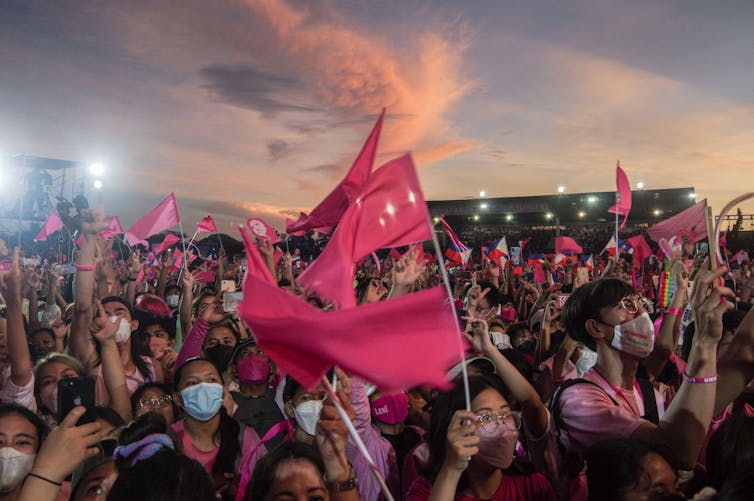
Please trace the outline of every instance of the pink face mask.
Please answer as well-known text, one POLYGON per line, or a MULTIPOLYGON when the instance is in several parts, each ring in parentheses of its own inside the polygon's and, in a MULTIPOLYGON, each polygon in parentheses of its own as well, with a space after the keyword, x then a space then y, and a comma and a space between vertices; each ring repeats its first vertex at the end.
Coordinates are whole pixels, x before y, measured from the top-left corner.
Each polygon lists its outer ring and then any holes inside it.
POLYGON ((507 468, 513 463, 513 457, 518 436, 518 431, 510 429, 501 423, 497 423, 497 425, 489 426, 490 429, 480 428, 478 432, 480 439, 478 444, 479 452, 473 458, 486 464, 498 468, 507 468))
POLYGON ((256 354, 251 354, 240 361, 237 366, 237 376, 240 381, 247 384, 259 384, 267 381, 269 377, 270 369, 269 361, 266 358, 256 354))
POLYGON ((397 394, 383 395, 375 399, 371 403, 371 412, 373 417, 377 420, 386 424, 396 424, 405 421, 408 415, 408 405, 409 401, 408 396, 404 393, 395 393, 397 394))
POLYGON ((515 322, 516 318, 516 312, 515 308, 509 306, 502 309, 501 314, 501 318, 502 318, 507 321, 511 322, 515 322))

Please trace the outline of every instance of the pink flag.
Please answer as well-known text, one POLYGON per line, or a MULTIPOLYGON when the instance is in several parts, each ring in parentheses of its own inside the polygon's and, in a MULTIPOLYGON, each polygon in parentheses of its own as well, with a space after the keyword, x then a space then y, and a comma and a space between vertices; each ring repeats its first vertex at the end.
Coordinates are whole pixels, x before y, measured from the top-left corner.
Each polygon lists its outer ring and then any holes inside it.
POLYGON ((653 255, 653 252, 642 234, 626 239, 625 241, 630 244, 633 251, 632 255, 633 263, 633 269, 636 270, 641 268, 645 259, 653 255))
POLYGON ((113 216, 109 221, 105 229, 104 229, 99 233, 103 238, 108 239, 112 238, 117 235, 125 233, 119 220, 118 216, 113 216))
POLYGON ((182 266, 183 262, 183 252, 177 248, 175 248, 172 255, 174 260, 174 268, 180 270, 182 266))
POLYGON ((647 233, 652 240, 658 242, 663 238, 669 240, 674 237, 678 237, 685 230, 689 236, 690 241, 693 243, 706 239, 707 235, 705 209, 707 205, 706 198, 690 207, 675 215, 648 228, 647 233))
POLYGON ((211 215, 206 215, 197 225, 196 233, 215 233, 218 231, 214 221, 211 215))
POLYGON ((214 283, 215 281, 216 275, 214 271, 206 270, 194 274, 196 281, 202 283, 214 283))
POLYGON ((265 240, 273 244, 283 241, 277 234, 274 228, 260 218, 250 218, 246 220, 246 225, 254 236, 260 239, 265 240))
POLYGON ((583 252, 582 247, 578 245, 576 241, 573 238, 565 236, 555 237, 555 253, 567 255, 568 254, 578 254, 583 252))
MULTIPOLYGON (((299 231, 287 231, 288 234, 295 236, 303 236, 307 233, 304 229, 299 231)), ((296 222, 290 218, 286 218, 286 227, 287 229, 292 227, 296 222)), ((301 218, 305 218, 308 216, 302 212, 300 214, 300 220, 301 218)))
POLYGON ((173 234, 168 233, 163 240, 155 250, 155 254, 159 254, 170 247, 174 244, 181 241, 181 238, 173 234))
POLYGON ((343 308, 356 305, 353 286, 355 262, 380 248, 400 246, 431 239, 431 231, 425 202, 410 154, 406 154, 385 164, 371 176, 354 202, 345 213, 327 245, 320 255, 298 278, 298 282, 315 292, 322 298, 332 301, 343 308))
POLYGON ((64 226, 63 222, 59 216, 56 211, 51 211, 39 233, 37 235, 34 240, 37 241, 45 241, 47 237, 64 226))
POLYGON ((384 390, 406 388, 426 383, 442 389, 448 386, 446 371, 459 360, 458 335, 452 313, 448 307, 445 292, 439 287, 368 305, 326 312, 279 288, 264 277, 264 266, 255 245, 245 239, 249 269, 243 286, 243 300, 239 306, 239 312, 252 331, 261 349, 283 370, 307 388, 314 388, 331 366, 338 365, 346 371, 365 378, 384 390))
POLYGON ((401 256, 400 252, 396 249, 395 248, 391 248, 389 252, 390 257, 394 260, 392 261, 398 261, 401 257, 401 256))
POLYGON ((159 204, 130 227, 126 233, 126 238, 130 245, 134 245, 150 236, 170 228, 180 222, 180 218, 177 204, 174 193, 171 193, 159 204))
POLYGON ((369 177, 374 161, 385 112, 384 108, 363 147, 346 176, 320 204, 312 210, 310 214, 301 213, 298 220, 287 224, 286 232, 292 234, 309 229, 313 229, 325 227, 332 227, 339 223, 341 218, 358 194, 369 177))
POLYGON ((617 187, 616 196, 616 203, 607 210, 609 212, 625 216, 621 225, 621 229, 625 226, 632 204, 632 199, 630 183, 625 173, 620 166, 619 161, 616 168, 616 183, 617 187))

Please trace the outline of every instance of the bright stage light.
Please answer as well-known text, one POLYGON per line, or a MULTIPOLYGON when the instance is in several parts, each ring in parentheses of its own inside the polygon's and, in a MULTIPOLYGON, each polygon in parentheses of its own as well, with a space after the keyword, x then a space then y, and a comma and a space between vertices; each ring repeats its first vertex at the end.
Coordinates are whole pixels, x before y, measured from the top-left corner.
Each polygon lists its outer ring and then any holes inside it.
POLYGON ((551 212, 549 212, 545 214, 546 219, 552 219, 553 215, 551 212))
POLYGON ((645 183, 643 182, 638 182, 637 185, 637 189, 641 190, 645 188, 645 183))
POLYGON ((434 218, 433 216, 433 221, 434 223, 438 223, 440 219, 439 217, 435 216, 434 218))
POLYGON ((473 218, 474 221, 478 221, 479 219, 479 215, 474 215, 473 218))
POLYGON ((102 189, 103 185, 103 184, 102 180, 98 179, 95 179, 93 183, 93 187, 98 190, 102 189))
POLYGON ((565 193, 566 189, 566 187, 561 185, 562 186, 558 186, 557 191, 561 194, 565 193))
POLYGON ((693 199, 696 198, 696 194, 695 192, 691 192, 690 194, 689 192, 689 198, 693 199))
POLYGON ((586 213, 583 211, 579 211, 578 214, 579 218, 582 218, 586 216, 586 213))
POLYGON ((97 163, 93 163, 89 166, 89 170, 92 175, 97 176, 101 176, 104 172, 105 169, 103 164, 99 162, 95 162, 97 163))
POLYGON ((486 195, 486 191, 482 190, 479 192, 479 196, 482 198, 484 198, 486 195))
POLYGON ((505 218, 507 222, 508 221, 511 221, 513 219, 513 215, 511 214, 506 214, 505 218))
POLYGON ((483 209, 487 209, 488 205, 486 203, 482 203, 481 205, 480 203, 480 208, 483 209))
POLYGON ((587 202, 591 204, 596 203, 598 199, 597 198, 596 196, 590 196, 587 198, 587 202))

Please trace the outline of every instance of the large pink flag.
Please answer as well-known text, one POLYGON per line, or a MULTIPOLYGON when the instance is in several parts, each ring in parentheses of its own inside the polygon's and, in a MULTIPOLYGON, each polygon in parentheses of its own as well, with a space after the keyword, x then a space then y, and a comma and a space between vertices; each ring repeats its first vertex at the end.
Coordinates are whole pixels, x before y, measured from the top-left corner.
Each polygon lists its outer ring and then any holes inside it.
POLYGON ((568 254, 578 254, 583 253, 583 249, 573 238, 565 236, 555 237, 555 253, 567 255, 568 254))
POLYGON ((51 211, 39 233, 37 235, 34 240, 37 241, 45 241, 47 237, 64 226, 63 222, 59 216, 56 211, 51 211))
POLYGON ((384 390, 414 387, 422 383, 445 389, 448 385, 446 370, 460 360, 458 332, 444 291, 439 287, 364 306, 325 312, 278 287, 265 278, 265 267, 255 245, 246 240, 249 270, 243 287, 243 300, 239 306, 239 313, 252 330, 261 349, 282 369, 307 388, 315 387, 329 368, 335 364, 349 372, 367 379, 384 390))
POLYGON ((174 244, 180 242, 181 238, 171 233, 168 233, 163 240, 155 250, 155 254, 159 254, 170 247, 174 244))
POLYGON ((624 216, 623 222, 621 224, 621 230, 625 225, 632 206, 632 196, 630 183, 625 173, 620 166, 619 161, 616 168, 616 203, 607 210, 609 212, 624 216))
POLYGON ((197 225, 196 233, 214 233, 218 231, 215 223, 211 215, 206 215, 197 225))
POLYGON ((300 276, 297 281, 323 298, 333 302, 342 308, 356 305, 353 286, 354 274, 354 263, 378 249, 399 246, 432 239, 426 207, 410 153, 389 162, 372 174, 354 202, 343 215, 342 219, 322 253, 300 276))
POLYGON ((174 193, 171 193, 153 209, 132 225, 126 232, 126 238, 130 245, 134 245, 150 236, 170 228, 180 222, 180 218, 177 204, 174 193))
POLYGON ((294 222, 287 222, 286 233, 294 234, 309 229, 314 229, 334 226, 338 223, 351 202, 355 199, 369 176, 373 166, 385 113, 385 109, 383 109, 361 151, 355 160, 346 176, 310 214, 301 213, 298 220, 294 222))
POLYGON ((707 237, 706 219, 705 212, 707 201, 705 199, 675 215, 658 223, 647 229, 647 233, 651 239, 658 243, 662 238, 669 240, 674 237, 678 237, 683 231, 689 236, 692 243, 700 241, 707 237))

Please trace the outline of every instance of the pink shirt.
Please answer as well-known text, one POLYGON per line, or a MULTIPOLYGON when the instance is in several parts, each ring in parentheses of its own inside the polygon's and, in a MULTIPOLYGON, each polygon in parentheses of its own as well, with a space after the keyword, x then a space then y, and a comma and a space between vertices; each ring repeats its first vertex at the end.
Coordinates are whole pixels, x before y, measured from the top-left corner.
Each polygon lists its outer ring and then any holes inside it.
MULTIPOLYGON (((500 485, 489 501, 555 501, 555 496, 553 490, 546 478, 538 473, 527 475, 503 475, 500 485)), ((411 485, 404 501, 423 501, 429 498, 433 485, 424 477, 418 477, 411 485)), ((454 501, 477 501, 481 499, 459 493, 454 496, 454 501)))
MULTIPOLYGON (((97 370, 97 374, 95 386, 95 401, 96 405, 105 407, 109 406, 110 398, 105 385, 102 370, 102 365, 100 364, 97 370)), ((148 381, 136 368, 132 374, 125 374, 126 385, 129 397, 142 385, 148 381)), ((151 359, 147 357, 142 357, 148 369, 150 382, 155 380, 155 370, 151 359)))
MULTIPOLYGON (((589 384, 577 384, 564 390, 559 399, 563 428, 560 433, 561 440, 566 449, 576 452, 582 452, 595 443, 608 438, 628 438, 642 424, 646 422, 642 417, 645 413, 642 396, 637 384, 632 391, 616 387, 603 378, 596 369, 592 368, 584 374, 583 378, 596 384, 599 388, 589 384), (617 407, 610 397, 618 404, 617 407)), ((665 409, 664 400, 660 393, 654 390, 658 411, 658 417, 662 418, 665 409)))

